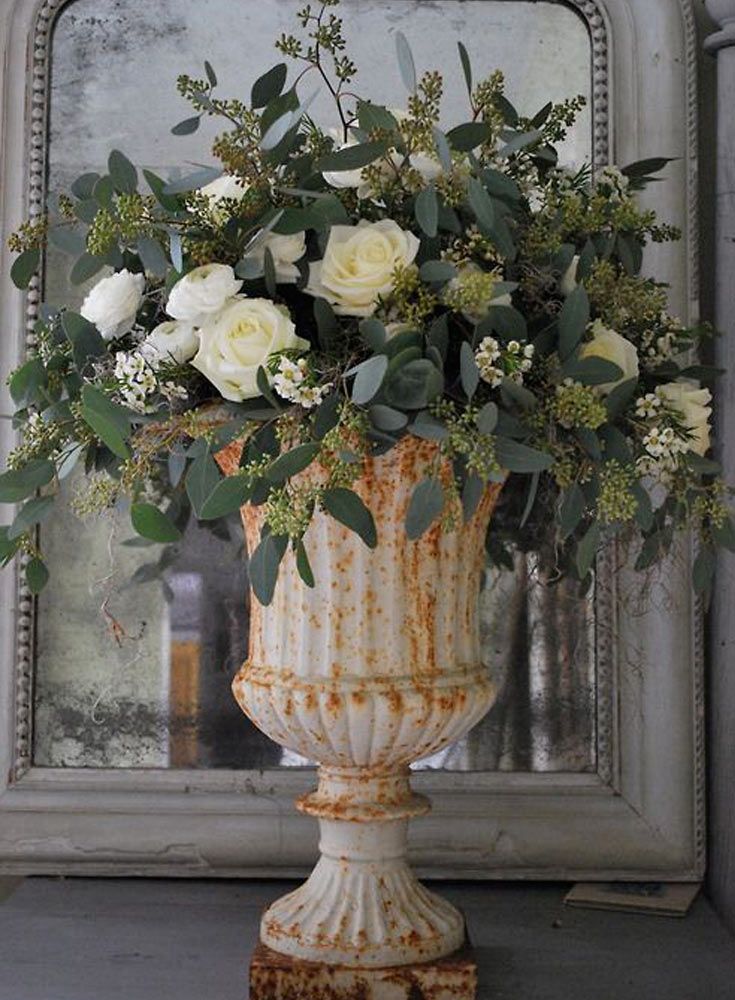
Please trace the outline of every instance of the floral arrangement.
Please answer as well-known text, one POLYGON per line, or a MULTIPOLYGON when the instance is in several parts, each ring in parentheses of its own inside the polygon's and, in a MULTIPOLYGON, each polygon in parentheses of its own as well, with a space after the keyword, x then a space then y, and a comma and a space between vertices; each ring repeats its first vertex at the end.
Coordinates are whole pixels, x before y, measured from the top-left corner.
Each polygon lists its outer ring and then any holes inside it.
POLYGON ((72 283, 95 281, 79 310, 44 305, 28 358, 8 379, 22 438, 0 479, 0 502, 22 504, 10 526, 0 528, 0 560, 27 552, 26 581, 37 592, 48 579, 36 531, 74 465, 84 466, 86 485, 73 501, 82 516, 125 502, 140 544, 176 544, 191 514, 215 526, 246 502, 264 506, 263 538, 251 558, 251 582, 261 603, 270 601, 283 553, 292 545, 303 580, 312 586, 307 529, 314 510, 321 509, 356 531, 370 547, 378 543, 372 516, 354 488, 368 456, 387 452, 407 434, 433 440, 455 473, 448 479, 429 467, 408 508, 406 530, 415 539, 439 520, 446 529, 472 515, 487 482, 507 480, 487 548, 495 562, 508 561, 510 548, 553 533, 557 570, 588 582, 597 551, 611 537, 632 532, 639 540, 636 568, 645 569, 667 554, 678 529, 693 527, 700 538, 693 580, 699 592, 709 589, 716 545, 735 546, 723 482, 709 452, 712 370, 690 360, 706 329, 688 329, 667 312, 667 288, 641 272, 645 244, 676 239, 677 232, 637 204, 636 196, 668 162, 657 158, 619 168, 565 170, 556 151, 584 102, 577 97, 524 118, 507 100, 501 72, 476 82, 465 47, 458 48, 468 96, 467 119, 447 129, 441 124, 442 75, 430 70, 418 78, 407 39, 397 34, 398 69, 407 95, 400 111, 358 97, 335 0, 299 12, 301 35, 282 36, 276 46, 299 70, 292 82, 283 61, 255 81, 249 103, 217 96, 217 75, 207 62, 203 79, 180 76, 177 87, 194 111, 172 131, 192 134, 205 115, 222 119, 224 129, 212 146, 219 166, 169 181, 135 166, 119 151, 111 152, 107 174, 84 173, 46 216, 25 223, 11 239, 15 285, 25 288, 38 269, 46 242, 73 255, 72 283), (298 91, 314 76, 335 100, 337 130, 322 129, 298 91), (213 455, 232 440, 243 443, 239 473, 223 478, 213 455), (317 462, 322 478, 298 475, 317 462))

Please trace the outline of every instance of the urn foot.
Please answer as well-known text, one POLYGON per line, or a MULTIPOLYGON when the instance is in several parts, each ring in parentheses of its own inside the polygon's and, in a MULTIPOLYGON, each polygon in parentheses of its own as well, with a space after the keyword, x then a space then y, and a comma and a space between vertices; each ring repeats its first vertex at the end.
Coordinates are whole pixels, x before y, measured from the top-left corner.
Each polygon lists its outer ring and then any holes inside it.
POLYGON ((306 883, 277 901, 264 914, 261 925, 261 943, 278 952, 297 958, 349 967, 382 968, 431 961, 455 952, 465 940, 464 918, 456 908, 421 885, 412 873, 405 859, 408 819, 428 810, 427 800, 410 792, 407 773, 372 775, 357 770, 321 768, 319 790, 299 801, 299 808, 319 817, 321 857, 306 883))

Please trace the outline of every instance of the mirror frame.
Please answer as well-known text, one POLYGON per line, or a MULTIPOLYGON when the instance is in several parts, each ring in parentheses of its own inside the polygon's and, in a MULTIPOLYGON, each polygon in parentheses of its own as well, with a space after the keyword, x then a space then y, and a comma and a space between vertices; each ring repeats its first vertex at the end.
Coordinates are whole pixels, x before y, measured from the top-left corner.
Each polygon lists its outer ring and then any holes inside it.
MULTIPOLYGON (((632 614, 634 587, 613 550, 602 557, 596 605, 598 671, 597 768, 595 773, 416 772, 413 785, 433 798, 433 813, 413 826, 412 860, 419 871, 436 877, 699 880, 705 865, 703 622, 688 586, 691 544, 684 545, 653 589, 649 607, 632 614)), ((316 824, 296 812, 291 801, 315 782, 312 770, 237 771, 39 768, 31 765, 35 602, 10 571, 0 575, 0 872, 28 874, 286 876, 307 871, 316 853, 316 824)), ((592 50, 594 161, 626 163, 652 155, 675 156, 664 181, 645 193, 646 202, 681 225, 684 239, 676 246, 650 248, 645 260, 670 282, 673 309, 690 322, 698 317, 697 41, 691 0, 554 0, 577 11, 588 26, 592 50)), ((0 16, 0 218, 0 309, 9 335, 0 340, 0 372, 16 366, 30 340, 40 297, 38 278, 23 296, 10 283, 6 236, 26 216, 39 214, 44 203, 50 41, 55 19, 69 0, 9 0, 0 16)), ((0 452, 14 442, 7 420, 0 422, 0 452)), ((10 403, 4 383, 0 388, 0 412, 8 412, 10 403)))

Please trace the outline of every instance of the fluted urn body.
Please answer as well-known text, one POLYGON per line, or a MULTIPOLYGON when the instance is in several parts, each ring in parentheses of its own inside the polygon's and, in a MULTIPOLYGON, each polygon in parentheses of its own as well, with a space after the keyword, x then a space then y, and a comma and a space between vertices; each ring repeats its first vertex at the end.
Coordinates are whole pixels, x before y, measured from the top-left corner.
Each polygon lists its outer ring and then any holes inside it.
MULTIPOLYGON (((354 487, 375 517, 379 545, 370 550, 357 535, 323 512, 316 513, 304 539, 315 578, 313 589, 303 584, 290 549, 284 558, 271 605, 264 607, 252 600, 249 657, 233 682, 233 692, 244 712, 274 741, 320 764, 318 788, 297 803, 298 808, 319 818, 321 858, 305 885, 275 903, 262 918, 261 939, 273 949, 296 957, 360 967, 392 966, 438 958, 459 948, 465 935, 462 917, 452 906, 420 885, 405 862, 407 820, 428 810, 428 800, 410 792, 408 765, 460 738, 487 712, 494 699, 494 686, 480 658, 478 599, 485 533, 501 485, 489 486, 472 518, 449 529, 436 524, 416 542, 406 537, 405 516, 413 489, 432 469, 447 477, 435 443, 406 436, 390 453, 367 460, 364 474, 354 487)), ((263 508, 245 506, 242 513, 250 552, 259 544, 263 508)), ((226 472, 237 464, 237 447, 218 456, 226 472)))

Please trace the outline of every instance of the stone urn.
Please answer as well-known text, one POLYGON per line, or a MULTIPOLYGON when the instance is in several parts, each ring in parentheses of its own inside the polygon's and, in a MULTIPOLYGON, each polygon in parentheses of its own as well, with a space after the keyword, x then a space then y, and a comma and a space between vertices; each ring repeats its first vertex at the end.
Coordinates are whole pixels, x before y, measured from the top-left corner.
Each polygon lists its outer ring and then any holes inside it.
MULTIPOLYGON (((291 549, 283 559, 272 603, 263 607, 252 597, 249 658, 234 679, 233 692, 243 711, 269 738, 319 764, 318 788, 297 801, 297 808, 319 820, 320 858, 305 884, 277 901, 262 915, 261 942, 275 951, 295 958, 356 968, 380 968, 432 961, 455 952, 466 938, 463 917, 455 907, 420 884, 405 860, 408 821, 429 811, 429 800, 411 791, 408 766, 459 739, 486 714, 495 699, 495 688, 480 658, 478 603, 485 533, 502 484, 489 485, 473 517, 450 531, 436 524, 417 541, 408 540, 403 522, 413 489, 437 460, 437 444, 407 436, 387 454, 369 459, 355 489, 373 513, 378 533, 378 547, 370 550, 357 535, 326 514, 317 511, 304 539, 316 582, 311 589, 300 578, 291 549)), ((246 505, 242 512, 249 552, 258 544, 264 509, 246 505)), ((231 445, 217 456, 226 474, 236 470, 240 445, 231 445)))

